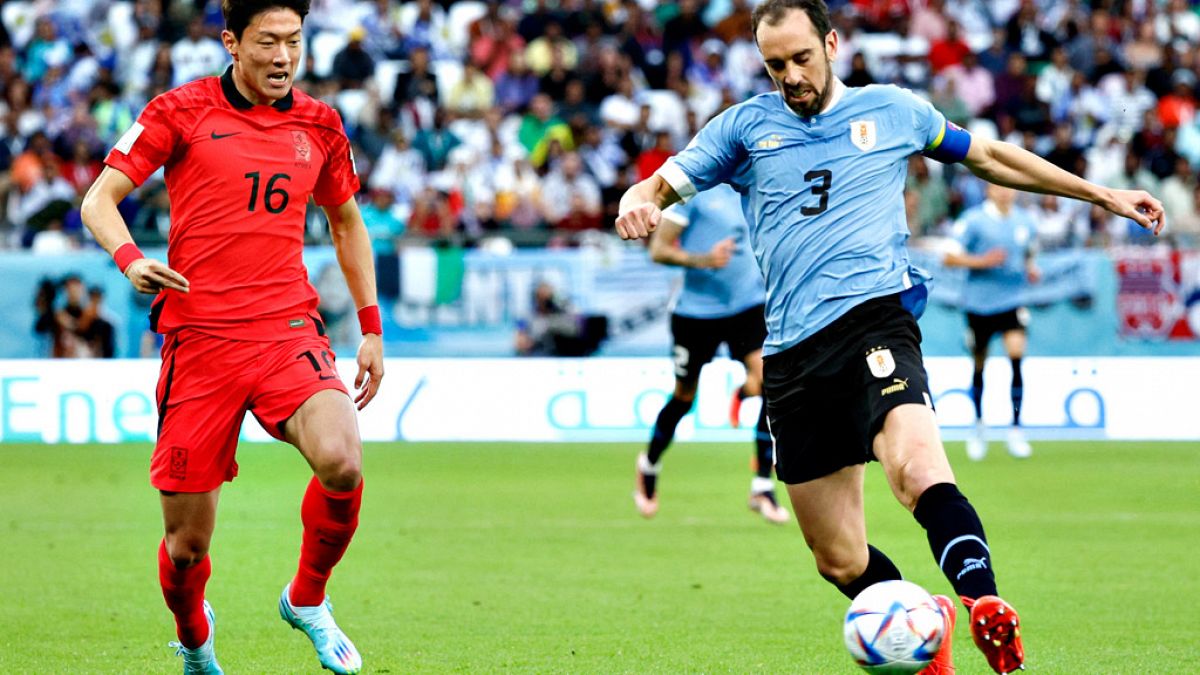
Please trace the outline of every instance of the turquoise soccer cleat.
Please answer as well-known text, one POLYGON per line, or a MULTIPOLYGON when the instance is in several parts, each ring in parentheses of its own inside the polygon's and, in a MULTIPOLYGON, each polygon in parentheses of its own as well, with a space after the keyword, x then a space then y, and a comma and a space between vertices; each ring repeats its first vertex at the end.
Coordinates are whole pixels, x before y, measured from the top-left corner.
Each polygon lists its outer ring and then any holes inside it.
POLYGON ((283 590, 279 603, 279 611, 283 620, 295 629, 303 631, 312 642, 320 662, 324 668, 340 675, 352 675, 361 671, 362 659, 354 645, 336 624, 332 614, 332 605, 327 596, 323 603, 314 607, 297 607, 291 604, 289 596, 290 582, 283 590))
POLYGON ((206 641, 198 647, 193 649, 186 648, 179 642, 172 642, 168 645, 176 648, 176 656, 182 656, 184 663, 183 675, 225 675, 223 671, 217 662, 214 650, 215 624, 215 616, 210 604, 206 599, 203 604, 205 614, 209 627, 209 635, 206 641))

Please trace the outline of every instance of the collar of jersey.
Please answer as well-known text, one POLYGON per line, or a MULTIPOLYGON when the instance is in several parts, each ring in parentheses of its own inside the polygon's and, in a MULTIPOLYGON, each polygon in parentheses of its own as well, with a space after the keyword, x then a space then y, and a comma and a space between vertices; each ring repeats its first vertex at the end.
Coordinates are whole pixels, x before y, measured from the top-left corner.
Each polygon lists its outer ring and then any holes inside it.
MULTIPOLYGON (((232 75, 232 65, 230 65, 220 77, 222 91, 229 103, 237 109, 248 110, 253 108, 254 104, 244 97, 237 88, 232 75)), ((288 93, 270 106, 280 111, 287 111, 291 109, 294 103, 293 92, 290 88, 288 93)))
POLYGON ((832 82, 833 91, 826 107, 819 113, 811 118, 802 116, 794 111, 786 102, 783 97, 782 93, 780 93, 780 100, 783 104, 785 109, 798 118, 804 120, 810 119, 824 115, 832 111, 844 94, 846 88, 839 78, 835 76, 832 82))

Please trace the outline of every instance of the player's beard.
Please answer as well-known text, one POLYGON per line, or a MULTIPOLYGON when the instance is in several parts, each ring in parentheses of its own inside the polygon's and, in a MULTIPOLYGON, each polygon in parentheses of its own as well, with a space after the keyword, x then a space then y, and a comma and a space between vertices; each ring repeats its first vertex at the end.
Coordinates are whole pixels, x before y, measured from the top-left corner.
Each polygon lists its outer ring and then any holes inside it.
POLYGON ((801 117, 811 117, 820 113, 826 105, 832 89, 832 64, 827 59, 825 78, 822 88, 818 91, 814 91, 814 96, 812 102, 808 104, 794 104, 788 100, 782 81, 776 83, 790 109, 801 117))

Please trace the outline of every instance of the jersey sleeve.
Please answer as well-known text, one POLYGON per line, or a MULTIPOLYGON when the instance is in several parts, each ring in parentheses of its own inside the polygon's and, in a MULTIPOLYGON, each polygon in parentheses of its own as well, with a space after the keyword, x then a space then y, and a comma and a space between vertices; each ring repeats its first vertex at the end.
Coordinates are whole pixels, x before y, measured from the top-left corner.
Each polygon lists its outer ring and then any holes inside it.
POLYGON ((326 157, 313 192, 314 201, 320 206, 337 206, 344 203, 360 190, 360 185, 355 166, 353 155, 348 138, 341 129, 340 122, 335 113, 330 112, 337 125, 334 129, 327 130, 323 135, 326 142, 326 157))
POLYGON ((717 116, 704 126, 684 150, 667 161, 656 173, 669 183, 682 200, 686 201, 699 192, 721 183, 729 182, 737 171, 744 158, 744 152, 737 135, 737 105, 717 116))
POLYGON ((182 135, 170 113, 170 105, 162 95, 152 99, 136 120, 114 146, 105 159, 105 164, 119 170, 130 178, 136 185, 140 185, 157 170, 165 164, 178 146, 182 135))
POLYGON ((953 163, 963 161, 969 148, 971 138, 969 133, 946 119, 930 102, 905 89, 900 89, 901 95, 902 109, 906 109, 911 121, 914 134, 914 144, 919 152, 930 158, 943 163, 953 163))
POLYGON ((954 225, 951 232, 952 239, 961 247, 964 252, 972 252, 975 245, 978 230, 975 224, 974 211, 969 211, 962 216, 954 225))

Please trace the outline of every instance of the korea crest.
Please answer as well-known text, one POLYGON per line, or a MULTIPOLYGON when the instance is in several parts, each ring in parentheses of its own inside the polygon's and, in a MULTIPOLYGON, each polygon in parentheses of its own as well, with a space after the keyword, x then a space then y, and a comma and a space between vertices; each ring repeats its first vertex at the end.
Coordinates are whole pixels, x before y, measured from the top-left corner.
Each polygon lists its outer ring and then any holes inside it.
POLYGON ((295 154, 295 161, 298 163, 302 162, 306 163, 310 161, 311 155, 311 149, 307 135, 304 131, 294 130, 291 132, 295 154))
POLYGON ((874 148, 876 144, 876 128, 874 120, 858 120, 849 122, 851 140, 861 151, 866 152, 874 148))
POLYGON ((889 376, 895 371, 895 363, 892 355, 889 349, 885 348, 875 348, 866 354, 866 360, 870 370, 873 375, 878 378, 884 378, 889 376))

